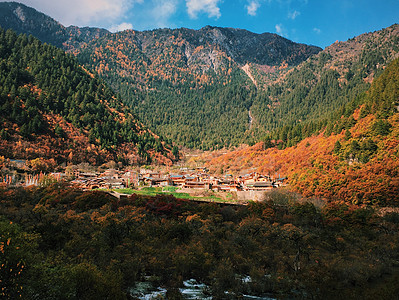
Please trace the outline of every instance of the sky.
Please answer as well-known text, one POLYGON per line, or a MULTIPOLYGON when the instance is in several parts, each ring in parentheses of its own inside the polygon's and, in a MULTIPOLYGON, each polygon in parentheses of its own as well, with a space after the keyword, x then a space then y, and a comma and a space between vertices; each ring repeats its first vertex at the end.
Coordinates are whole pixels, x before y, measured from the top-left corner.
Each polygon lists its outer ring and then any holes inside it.
POLYGON ((88 26, 105 28, 113 32, 129 29, 142 30, 149 30, 159 28, 178 28, 182 27, 198 29, 207 25, 225 27, 241 28, 257 33, 269 32, 278 34, 286 38, 296 42, 314 45, 324 48, 337 41, 345 41, 363 33, 379 30, 399 22, 399 0, 249 0, 16 0, 52 17, 65 26, 74 25, 82 27, 88 26))

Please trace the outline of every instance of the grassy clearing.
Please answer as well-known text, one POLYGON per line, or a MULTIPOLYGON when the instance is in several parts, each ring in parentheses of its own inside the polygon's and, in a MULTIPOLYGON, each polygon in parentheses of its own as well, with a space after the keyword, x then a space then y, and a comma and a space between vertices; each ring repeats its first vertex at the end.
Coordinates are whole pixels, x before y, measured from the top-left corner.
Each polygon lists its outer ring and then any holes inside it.
POLYGON ((195 196, 188 193, 177 192, 178 188, 176 187, 168 186, 166 187, 146 187, 139 189, 133 189, 129 188, 121 189, 114 189, 113 191, 124 194, 134 194, 151 196, 155 196, 161 194, 167 194, 172 195, 179 199, 185 199, 201 201, 225 202, 235 202, 231 197, 225 197, 228 199, 224 199, 215 195, 199 196, 195 196))

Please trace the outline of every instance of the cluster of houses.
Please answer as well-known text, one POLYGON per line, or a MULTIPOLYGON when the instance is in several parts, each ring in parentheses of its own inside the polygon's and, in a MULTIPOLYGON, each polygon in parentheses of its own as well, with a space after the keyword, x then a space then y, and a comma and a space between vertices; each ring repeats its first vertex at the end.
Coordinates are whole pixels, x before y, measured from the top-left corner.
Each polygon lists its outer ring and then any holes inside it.
POLYGON ((201 168, 191 169, 183 168, 176 174, 164 174, 144 169, 139 172, 127 171, 121 171, 113 169, 108 169, 102 173, 90 172, 82 172, 78 170, 73 170, 66 174, 66 176, 75 178, 71 183, 84 189, 120 189, 133 186, 135 187, 142 186, 158 187, 171 186, 175 186, 181 189, 201 189, 219 191, 264 191, 279 187, 286 184, 286 178, 273 178, 267 175, 263 175, 256 172, 236 177, 232 175, 225 175, 218 177, 209 175, 207 168, 201 168))
POLYGON ((167 173, 157 172, 146 169, 140 169, 140 171, 124 171, 113 169, 108 169, 102 172, 91 171, 87 171, 77 166, 71 166, 66 168, 65 172, 61 173, 53 173, 46 175, 42 173, 34 175, 26 173, 26 162, 22 160, 13 160, 9 161, 18 169, 25 173, 9 175, 0 175, 0 187, 15 186, 21 185, 25 186, 38 185, 44 180, 50 177, 58 181, 72 178, 71 184, 83 189, 89 190, 96 189, 121 189, 129 187, 134 187, 147 186, 154 187, 175 186, 182 190, 189 189, 198 189, 220 191, 265 191, 285 185, 286 185, 286 178, 282 178, 278 176, 273 177, 268 175, 263 175, 255 172, 248 174, 235 177, 229 174, 220 176, 211 176, 207 168, 201 167, 193 169, 181 168, 173 173, 167 173))

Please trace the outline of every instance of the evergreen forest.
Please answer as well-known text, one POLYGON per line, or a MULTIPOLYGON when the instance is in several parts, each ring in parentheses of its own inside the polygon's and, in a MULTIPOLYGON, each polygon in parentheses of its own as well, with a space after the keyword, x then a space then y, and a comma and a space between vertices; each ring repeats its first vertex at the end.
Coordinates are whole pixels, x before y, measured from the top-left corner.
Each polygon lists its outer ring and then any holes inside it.
MULTIPOLYGON (((75 152, 80 154, 69 160, 73 162, 95 159, 94 163, 98 164, 107 159, 121 160, 128 163, 128 155, 133 154, 145 162, 150 162, 154 153, 164 154, 166 160, 171 150, 171 146, 145 128, 122 102, 121 98, 110 89, 101 79, 79 65, 74 57, 53 46, 44 44, 31 36, 19 35, 10 30, 5 31, 0 29, 0 121, 2 125, 0 133, 3 141, 2 146, 8 157, 22 155, 17 148, 19 142, 26 141, 38 144, 51 141, 55 142, 47 147, 58 149, 49 149, 49 157, 53 156, 60 162, 68 160, 68 156, 75 152), (82 144, 84 148, 91 147, 94 153, 81 153, 82 144), (78 138, 73 138, 72 130, 77 131, 78 138)), ((25 154, 28 159, 43 154, 44 144, 43 148, 25 154)))

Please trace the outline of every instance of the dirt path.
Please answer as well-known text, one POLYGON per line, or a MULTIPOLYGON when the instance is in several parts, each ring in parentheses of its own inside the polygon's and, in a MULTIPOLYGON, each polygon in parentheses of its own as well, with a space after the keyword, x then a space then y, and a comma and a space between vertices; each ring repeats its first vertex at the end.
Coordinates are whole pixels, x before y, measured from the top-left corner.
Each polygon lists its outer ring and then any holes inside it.
POLYGON ((257 83, 255 79, 252 75, 250 71, 250 66, 247 64, 243 66, 242 69, 252 81, 255 85, 257 88, 257 83))
POLYGON ((253 117, 250 110, 248 110, 249 120, 249 128, 251 131, 252 127, 254 118, 253 117))

